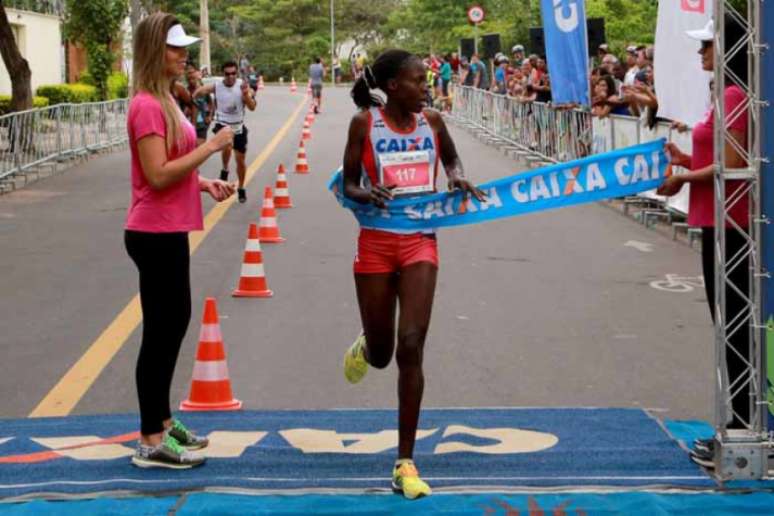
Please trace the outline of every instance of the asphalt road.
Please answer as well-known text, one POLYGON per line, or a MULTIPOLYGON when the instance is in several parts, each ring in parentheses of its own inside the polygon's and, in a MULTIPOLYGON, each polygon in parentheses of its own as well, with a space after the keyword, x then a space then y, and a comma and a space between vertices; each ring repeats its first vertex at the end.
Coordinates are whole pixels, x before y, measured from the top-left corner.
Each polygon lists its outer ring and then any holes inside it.
MULTIPOLYGON (((680 293, 655 289, 649 284, 670 274, 700 276, 700 257, 694 250, 647 229, 603 205, 588 205, 443 231, 439 235, 441 266, 432 322, 425 355, 426 407, 523 406, 600 406, 661 408, 667 417, 712 419, 712 330, 702 288, 680 293)), ((340 359, 360 328, 351 270, 357 230, 353 217, 335 203, 324 184, 340 162, 353 105, 345 89, 325 90, 324 112, 315 120, 307 150, 312 174, 289 177, 294 209, 280 211, 279 225, 287 243, 262 246, 268 282, 275 295, 272 299, 234 299, 230 295, 237 282, 248 223, 258 221, 263 186, 272 183, 278 162, 292 169, 303 118, 299 118, 249 185, 247 205, 233 204, 192 257, 193 317, 181 354, 173 388, 173 404, 187 396, 205 296, 217 298, 234 391, 248 409, 285 409, 396 406, 396 370, 370 371, 362 384, 352 387, 343 378, 340 359)), ((137 273, 123 247, 122 228, 130 194, 128 151, 94 159, 0 199, 0 416, 26 417, 137 293, 137 273)), ((136 412, 134 367, 140 340, 136 329, 73 410, 79 414, 136 412)), ((302 95, 271 87, 260 93, 258 110, 247 118, 250 131, 248 163, 252 162, 302 101, 302 95)), ((480 182, 519 171, 523 166, 453 126, 451 131, 470 178, 480 182)), ((220 159, 212 157, 202 168, 203 175, 216 177, 220 159)))

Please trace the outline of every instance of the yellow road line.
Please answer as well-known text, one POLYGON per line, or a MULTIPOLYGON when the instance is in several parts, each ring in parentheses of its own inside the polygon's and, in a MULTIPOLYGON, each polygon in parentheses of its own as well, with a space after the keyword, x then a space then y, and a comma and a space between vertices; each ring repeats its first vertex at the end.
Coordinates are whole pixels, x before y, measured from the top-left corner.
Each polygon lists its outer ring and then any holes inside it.
MULTIPOLYGON (((43 399, 31 413, 29 417, 48 417, 68 415, 93 384, 140 323, 142 318, 139 295, 135 295, 129 303, 116 317, 43 399)), ((250 182, 254 175, 274 151, 285 136, 306 103, 303 99, 285 123, 248 168, 246 175, 246 183, 250 182)), ((204 218, 204 231, 191 233, 189 238, 191 255, 194 252, 235 201, 233 196, 227 200, 214 206, 204 218)))

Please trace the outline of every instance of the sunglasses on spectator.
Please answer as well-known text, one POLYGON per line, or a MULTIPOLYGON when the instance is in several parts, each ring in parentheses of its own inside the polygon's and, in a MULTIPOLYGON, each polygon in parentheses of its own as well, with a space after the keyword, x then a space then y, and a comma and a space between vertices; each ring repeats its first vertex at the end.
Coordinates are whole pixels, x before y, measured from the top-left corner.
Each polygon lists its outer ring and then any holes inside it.
POLYGON ((236 72, 224 72, 224 76, 235 76, 239 73, 235 71, 236 72))
POLYGON ((713 46, 713 41, 709 40, 705 40, 701 42, 701 50, 704 51, 713 46))

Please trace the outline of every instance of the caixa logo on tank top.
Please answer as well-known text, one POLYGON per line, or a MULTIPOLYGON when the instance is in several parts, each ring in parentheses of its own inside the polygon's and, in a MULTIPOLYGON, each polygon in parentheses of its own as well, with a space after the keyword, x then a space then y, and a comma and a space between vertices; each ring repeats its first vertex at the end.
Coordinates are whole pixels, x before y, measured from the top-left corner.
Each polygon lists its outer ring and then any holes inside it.
POLYGON ((375 148, 378 153, 400 152, 430 150, 434 150, 434 143, 432 137, 423 137, 392 138, 381 138, 375 141, 375 148))
POLYGON ((681 0, 681 8, 683 11, 690 12, 705 13, 705 0, 681 0))

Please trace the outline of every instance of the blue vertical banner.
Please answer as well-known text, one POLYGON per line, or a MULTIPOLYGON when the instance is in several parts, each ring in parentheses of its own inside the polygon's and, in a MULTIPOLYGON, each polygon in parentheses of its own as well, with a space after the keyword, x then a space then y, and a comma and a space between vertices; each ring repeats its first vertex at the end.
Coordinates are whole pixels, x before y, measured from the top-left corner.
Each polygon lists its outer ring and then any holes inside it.
MULTIPOLYGON (((761 224, 761 242, 762 268, 772 276, 761 278, 762 310, 761 317, 767 329, 763 340, 765 361, 763 365, 766 371, 766 397, 768 401, 768 430, 774 430, 774 224, 761 224)), ((764 103, 761 108, 760 122, 761 126, 761 153, 763 158, 760 173, 760 198, 761 215, 763 219, 774 220, 774 136, 774 82, 764 79, 761 83, 761 99, 764 103)), ((761 43, 774 49, 774 9, 766 8, 761 10, 761 43)), ((760 66, 761 71, 774 69, 774 51, 769 50, 762 54, 760 66)))
POLYGON ((589 59, 585 0, 541 0, 541 8, 547 57, 551 85, 552 103, 577 103, 585 105, 590 104, 588 63, 589 59))

